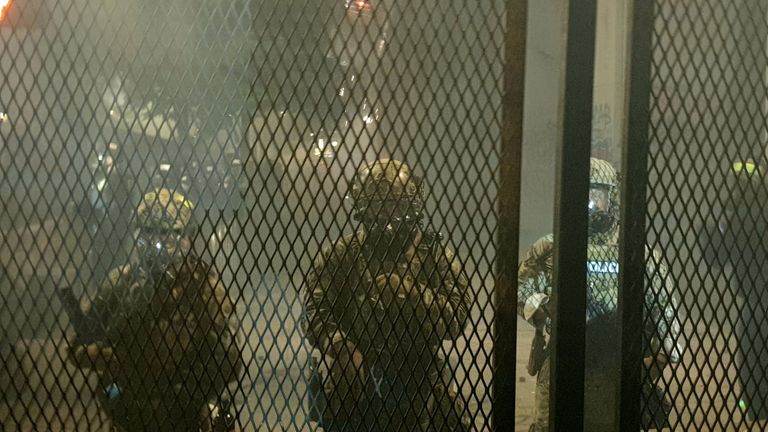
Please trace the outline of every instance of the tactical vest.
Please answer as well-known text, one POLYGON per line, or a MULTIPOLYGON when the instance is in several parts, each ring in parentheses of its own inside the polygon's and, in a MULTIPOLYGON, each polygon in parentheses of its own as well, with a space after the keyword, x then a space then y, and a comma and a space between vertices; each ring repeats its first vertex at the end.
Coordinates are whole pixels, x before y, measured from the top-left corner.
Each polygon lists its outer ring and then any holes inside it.
POLYGON ((586 338, 586 365, 588 369, 602 369, 611 370, 617 366, 616 361, 619 349, 618 342, 619 335, 617 322, 618 284, 619 265, 618 260, 618 245, 614 244, 595 245, 588 245, 587 263, 587 315, 586 338))
POLYGON ((594 319, 615 313, 618 301, 618 277, 619 273, 618 246, 614 244, 589 245, 587 253, 587 323, 594 319))
POLYGON ((354 292, 356 308, 347 308, 347 315, 351 312, 354 316, 348 317, 346 328, 350 330, 348 335, 369 358, 374 358, 383 364, 389 364, 395 373, 403 364, 416 365, 421 365, 421 373, 434 366, 436 348, 440 342, 439 338, 430 341, 429 334, 425 334, 424 323, 407 304, 383 304, 377 297, 376 280, 378 276, 393 274, 413 280, 416 289, 438 289, 444 275, 440 274, 437 268, 436 257, 439 235, 428 231, 422 233, 419 241, 406 251, 387 256, 383 260, 380 254, 366 250, 366 245, 362 245, 362 252, 355 261, 354 292))

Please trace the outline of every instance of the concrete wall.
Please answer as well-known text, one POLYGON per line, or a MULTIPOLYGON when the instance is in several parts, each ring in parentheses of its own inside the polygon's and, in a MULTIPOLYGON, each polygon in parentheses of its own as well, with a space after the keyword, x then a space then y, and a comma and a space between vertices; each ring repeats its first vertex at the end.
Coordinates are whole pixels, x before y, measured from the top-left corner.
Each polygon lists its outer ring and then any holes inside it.
POLYGON ((529 3, 528 34, 528 53, 526 61, 526 97, 524 111, 524 138, 521 207, 520 247, 522 251, 538 238, 552 231, 553 223, 556 148, 561 138, 560 127, 560 112, 564 58, 564 0, 544 0, 529 3))
MULTIPOLYGON (((561 114, 562 81, 564 70, 565 29, 564 25, 566 0, 547 0, 529 3, 528 56, 527 60, 521 215, 521 249, 542 235, 551 232, 553 219, 556 148, 562 137, 560 130, 561 114)), ((628 0, 599 0, 598 7, 595 59, 593 132, 593 155, 611 161, 618 169, 621 165, 621 151, 625 118, 625 99, 627 58, 628 0)))
POLYGON ((621 154, 626 104, 626 85, 628 10, 629 0, 598 0, 597 28, 595 54, 595 67, 593 111, 593 156, 600 157, 610 161, 618 168, 621 163, 621 154))

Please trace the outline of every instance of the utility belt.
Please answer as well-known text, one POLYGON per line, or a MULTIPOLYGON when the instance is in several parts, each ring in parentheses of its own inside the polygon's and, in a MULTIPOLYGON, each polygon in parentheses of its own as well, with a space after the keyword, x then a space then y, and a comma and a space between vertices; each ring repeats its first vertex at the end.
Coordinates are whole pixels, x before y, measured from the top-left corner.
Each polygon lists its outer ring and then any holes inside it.
MULTIPOLYGON (((141 400, 130 394, 126 394, 125 389, 116 383, 102 383, 103 387, 98 395, 102 407, 112 420, 113 424, 118 431, 131 430, 145 422, 153 422, 157 420, 151 417, 157 413, 168 409, 168 398, 174 395, 149 395, 141 400)), ((194 401, 189 400, 179 406, 183 410, 172 412, 176 420, 189 422, 199 425, 194 429, 200 432, 234 432, 236 428, 236 421, 231 400, 225 395, 220 398, 207 400, 202 398, 194 401)))
POLYGON ((317 358, 313 357, 311 364, 311 375, 308 395, 309 399, 309 420, 317 423, 328 430, 336 430, 335 425, 354 425, 362 430, 360 425, 372 427, 379 421, 379 428, 368 430, 392 430, 392 426, 397 423, 399 427, 406 426, 410 430, 420 425, 420 430, 427 430, 435 432, 470 432, 471 428, 471 419, 457 387, 446 386, 445 383, 427 381, 424 388, 420 388, 418 398, 406 397, 409 393, 401 386, 410 381, 402 377, 395 377, 385 374, 381 367, 374 365, 369 371, 367 382, 362 394, 353 402, 361 416, 348 416, 349 410, 335 411, 331 398, 344 397, 346 391, 341 389, 342 394, 330 394, 335 391, 327 389, 324 385, 323 375, 317 358), (381 409, 394 403, 406 405, 401 413, 406 418, 390 417, 382 419, 375 416, 386 415, 381 409))

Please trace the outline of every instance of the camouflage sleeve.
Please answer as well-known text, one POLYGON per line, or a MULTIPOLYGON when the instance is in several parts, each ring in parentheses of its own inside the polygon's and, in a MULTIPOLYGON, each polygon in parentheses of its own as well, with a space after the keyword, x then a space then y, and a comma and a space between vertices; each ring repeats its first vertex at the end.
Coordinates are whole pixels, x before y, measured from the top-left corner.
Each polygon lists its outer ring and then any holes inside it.
POLYGON ((552 234, 543 237, 530 246, 522 258, 518 268, 518 314, 525 319, 530 321, 532 313, 526 313, 526 309, 529 311, 538 309, 542 303, 546 303, 552 291, 552 263, 554 243, 552 234))
POLYGON ((226 382, 235 381, 243 368, 243 362, 241 348, 238 339, 239 324, 235 312, 234 303, 225 286, 214 273, 210 273, 202 295, 203 300, 206 306, 208 318, 203 320, 209 324, 205 343, 214 360, 208 363, 210 368, 215 368, 211 375, 224 377, 226 382))
POLYGON ((668 267, 659 251, 647 249, 647 256, 648 277, 652 286, 646 291, 645 302, 645 311, 646 315, 644 332, 645 342, 645 357, 664 354, 670 363, 677 363, 681 360, 682 350, 681 327, 677 302, 673 292, 673 288, 668 273, 668 267))
POLYGON ((468 279, 462 268, 462 264, 451 248, 438 246, 437 251, 436 269, 441 278, 441 283, 436 290, 423 290, 421 302, 428 312, 430 319, 424 323, 436 326, 438 335, 445 339, 455 339, 463 333, 468 318, 471 301, 469 297, 469 284, 468 279))
POLYGON ((346 339, 346 335, 335 318, 333 312, 333 305, 338 296, 338 288, 335 273, 339 270, 341 263, 341 258, 344 254, 344 244, 340 242, 325 250, 318 256, 306 278, 303 296, 303 301, 305 309, 301 319, 301 327, 310 344, 326 353, 331 345, 346 339))
POLYGON ((108 333, 109 329, 115 326, 116 320, 120 319, 120 297, 126 291, 130 290, 132 269, 131 265, 125 265, 114 268, 109 271, 107 278, 103 281, 98 290, 92 298, 84 298, 81 302, 81 308, 85 317, 87 317, 89 322, 100 326, 102 332, 108 333))
POLYGON ((79 305, 82 315, 82 322, 74 323, 77 334, 75 344, 69 352, 70 360, 80 368, 93 368, 97 370, 107 370, 113 354, 112 349, 109 345, 110 334, 113 334, 118 326, 125 322, 125 317, 120 308, 119 302, 121 294, 130 289, 132 268, 129 264, 111 269, 107 277, 101 284, 92 298, 83 297, 79 305))

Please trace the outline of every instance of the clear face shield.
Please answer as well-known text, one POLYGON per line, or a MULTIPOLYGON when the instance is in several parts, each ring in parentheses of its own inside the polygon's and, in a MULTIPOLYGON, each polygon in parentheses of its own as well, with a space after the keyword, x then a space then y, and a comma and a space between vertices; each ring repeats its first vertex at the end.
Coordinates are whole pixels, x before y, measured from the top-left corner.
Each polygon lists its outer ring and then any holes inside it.
POLYGON ((611 212, 611 190, 608 186, 598 185, 593 185, 589 192, 588 212, 589 216, 589 231, 590 235, 597 234, 603 234, 609 232, 613 227, 615 221, 611 212))
POLYGON ((178 230, 167 230, 142 227, 136 232, 136 245, 139 256, 143 264, 151 266, 158 265, 163 265, 175 259, 180 258, 189 251, 191 244, 189 237, 185 233, 178 230))

